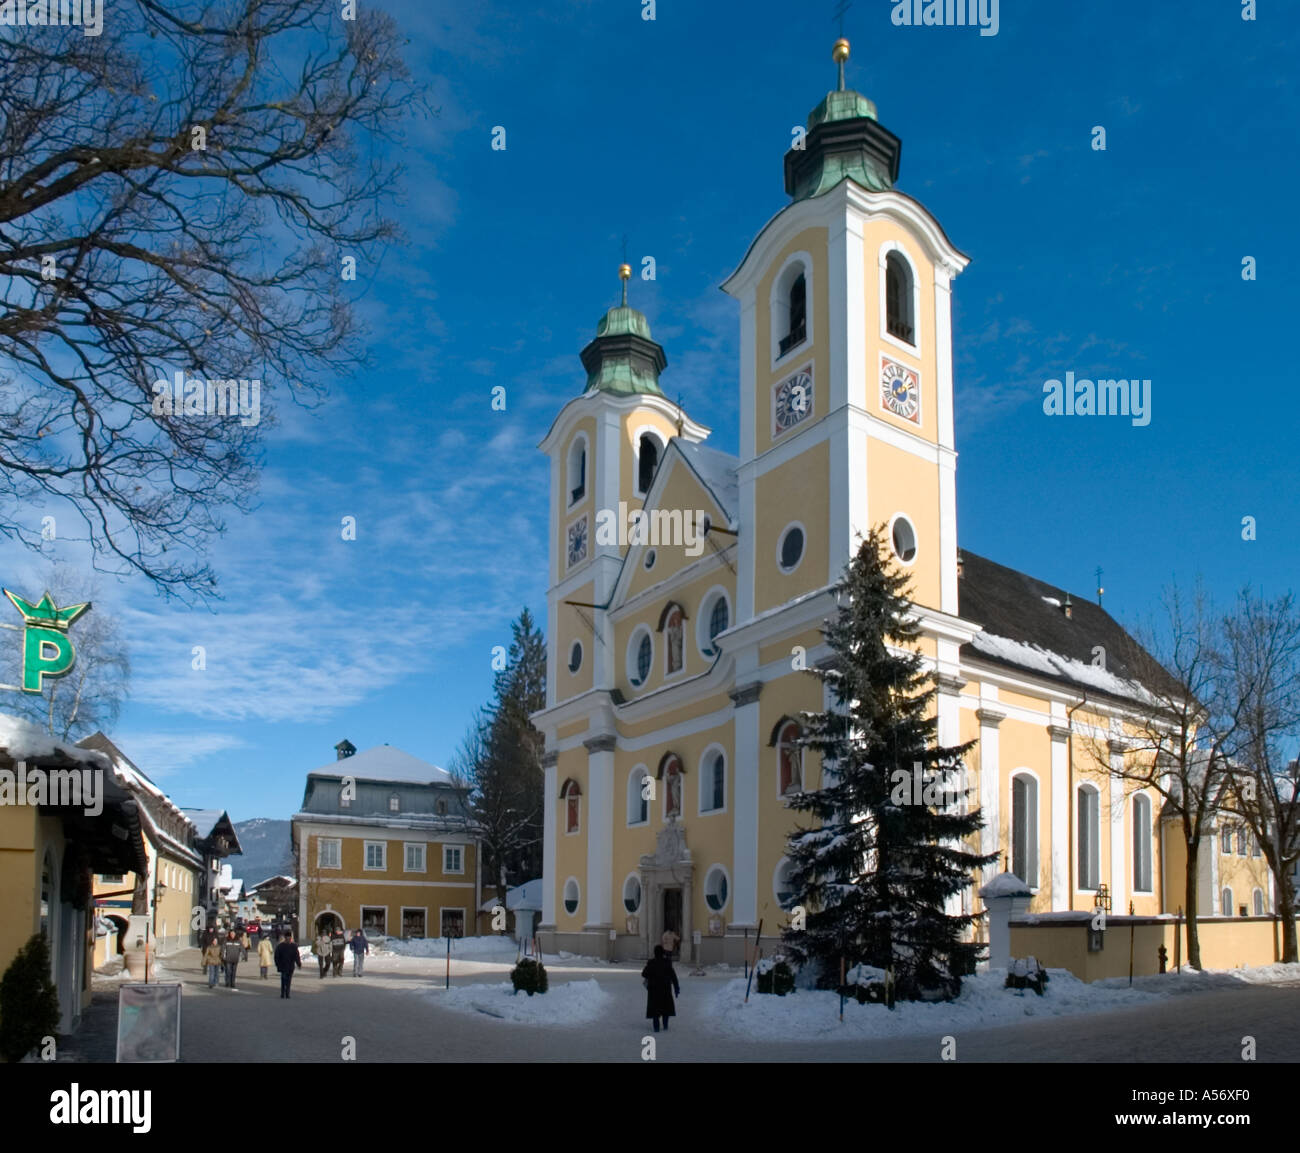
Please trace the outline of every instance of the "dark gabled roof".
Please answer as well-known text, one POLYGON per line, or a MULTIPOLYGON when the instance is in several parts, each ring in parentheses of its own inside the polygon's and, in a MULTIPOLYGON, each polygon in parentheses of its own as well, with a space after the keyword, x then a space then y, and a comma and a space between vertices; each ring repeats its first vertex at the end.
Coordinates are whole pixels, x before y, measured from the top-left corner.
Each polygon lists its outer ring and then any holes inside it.
POLYGON ((1090 692, 1127 699, 1135 696, 1126 682, 1141 681, 1162 694, 1175 689, 1165 670, 1100 605, 963 549, 962 575, 958 583, 959 617, 983 626, 985 634, 962 646, 962 657, 991 661, 1043 677, 1068 682, 1090 692), (1096 664, 1097 648, 1104 650, 1104 668, 1096 664), (1067 618, 1063 607, 1068 598, 1072 614, 1067 618), (1010 641, 1013 645, 999 644, 994 638, 1010 641))

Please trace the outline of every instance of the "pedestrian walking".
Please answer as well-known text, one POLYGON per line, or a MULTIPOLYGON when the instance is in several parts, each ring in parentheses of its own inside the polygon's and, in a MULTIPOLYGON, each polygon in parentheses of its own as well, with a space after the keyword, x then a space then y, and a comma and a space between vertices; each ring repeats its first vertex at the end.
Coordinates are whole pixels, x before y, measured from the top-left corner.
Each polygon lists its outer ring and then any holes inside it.
POLYGON ((347 941, 342 929, 336 928, 330 938, 331 958, 333 969, 333 976, 341 977, 346 953, 347 941))
POLYGON ((242 934, 241 942, 243 953, 242 959, 246 961, 248 958, 248 954, 250 947, 250 937, 248 932, 245 929, 242 934))
POLYGON ((360 929, 355 929, 349 945, 353 954, 354 969, 353 974, 355 978, 363 975, 364 959, 369 952, 368 941, 360 929))
POLYGON ((282 941, 276 947, 274 953, 274 961, 281 978, 281 999, 290 999, 290 987, 295 968, 301 967, 301 960, 298 946, 294 943, 292 933, 286 932, 282 941))
POLYGON ((676 950, 681 938, 673 929, 666 929, 662 935, 661 942, 663 950, 670 960, 676 955, 676 950))
POLYGON ((242 954, 242 946, 234 931, 230 930, 222 947, 222 957, 224 965, 226 986, 233 989, 236 981, 236 970, 242 954))
POLYGON ((662 945, 656 945, 654 956, 643 969, 642 974, 647 994, 646 1017, 652 1019, 655 1033, 659 1032, 661 1019, 665 1032, 668 1028, 668 1018, 675 1015, 674 994, 680 997, 680 987, 670 959, 662 945))
POLYGON ((313 944, 313 952, 317 957, 319 968, 319 978, 324 979, 330 967, 331 949, 329 936, 322 930, 313 944))
POLYGON ((222 947, 220 942, 214 934, 208 938, 208 942, 203 949, 202 962, 207 971, 209 988, 215 988, 222 965, 222 947))
POLYGON ((266 979, 273 960, 273 948, 269 937, 260 934, 260 940, 257 947, 261 978, 266 979))

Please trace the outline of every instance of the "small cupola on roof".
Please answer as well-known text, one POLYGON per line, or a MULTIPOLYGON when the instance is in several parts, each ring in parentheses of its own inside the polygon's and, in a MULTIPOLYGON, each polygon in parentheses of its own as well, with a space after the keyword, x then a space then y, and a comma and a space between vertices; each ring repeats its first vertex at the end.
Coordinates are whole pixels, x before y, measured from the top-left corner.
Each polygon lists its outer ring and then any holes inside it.
POLYGON ((599 322, 596 336, 581 352, 581 360, 588 374, 587 389, 621 395, 642 394, 663 395, 658 382, 659 375, 667 365, 663 348, 652 340, 645 314, 627 305, 627 282, 631 274, 631 266, 625 263, 620 266, 619 274, 622 281, 622 300, 620 305, 609 309, 599 322))
POLYGON ((784 162, 786 191, 795 201, 818 196, 848 177, 872 192, 892 189, 898 176, 902 141, 878 123, 875 104, 863 95, 845 87, 844 66, 850 51, 849 41, 842 38, 836 41, 832 55, 839 68, 838 87, 826 96, 809 115, 802 149, 796 147, 787 152, 784 162))

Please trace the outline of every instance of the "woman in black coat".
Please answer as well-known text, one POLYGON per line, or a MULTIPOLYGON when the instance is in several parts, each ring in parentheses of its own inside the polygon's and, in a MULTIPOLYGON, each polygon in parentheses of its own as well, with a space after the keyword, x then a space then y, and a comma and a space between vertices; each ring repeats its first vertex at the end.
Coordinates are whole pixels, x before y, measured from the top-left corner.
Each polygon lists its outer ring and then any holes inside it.
POLYGON ((680 997, 680 987, 670 959, 666 955, 662 945, 655 945, 654 956, 643 969, 642 974, 647 991, 646 1017, 653 1020, 655 1032, 659 1032, 661 1018, 664 1030, 668 1030, 668 1018, 675 1015, 674 993, 680 997))

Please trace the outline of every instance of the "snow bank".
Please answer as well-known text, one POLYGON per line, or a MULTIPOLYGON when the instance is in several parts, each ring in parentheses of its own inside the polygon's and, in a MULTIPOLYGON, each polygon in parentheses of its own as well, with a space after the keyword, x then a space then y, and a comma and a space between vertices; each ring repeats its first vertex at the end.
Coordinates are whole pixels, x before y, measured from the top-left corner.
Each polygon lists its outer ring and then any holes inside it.
MULTIPOLYGON (((457 938, 451 940, 451 956, 455 958, 468 959, 480 957, 495 959, 512 959, 517 956, 518 946, 511 936, 485 936, 457 938)), ((388 938, 380 949, 372 950, 381 955, 385 953, 416 957, 445 957, 447 952, 447 938, 433 938, 406 940, 388 938)))
POLYGON ((751 993, 748 1005, 744 1004, 745 980, 737 979, 728 982, 707 999, 701 1010, 719 1032, 754 1040, 861 1040, 1012 1025, 1033 1017, 1053 1017, 1107 1011, 1156 1002, 1164 994, 1145 989, 1108 987, 1108 983, 1085 984, 1065 970, 1052 969, 1045 996, 1004 989, 1006 970, 993 970, 963 979, 961 995, 952 1003, 899 1002, 893 1012, 879 1004, 860 1005, 854 1000, 845 1001, 843 1024, 838 1020, 839 998, 834 991, 797 991, 784 997, 751 993))
POLYGON ((436 986, 422 991, 435 998, 438 1006, 464 1012, 480 1014, 519 1024, 569 1026, 589 1024, 602 1015, 610 999, 594 979, 552 984, 548 993, 529 996, 523 993, 516 994, 509 982, 492 985, 481 984, 457 987, 447 990, 436 986))

